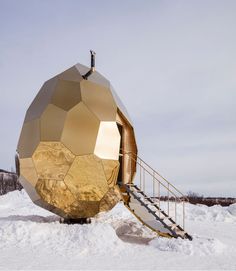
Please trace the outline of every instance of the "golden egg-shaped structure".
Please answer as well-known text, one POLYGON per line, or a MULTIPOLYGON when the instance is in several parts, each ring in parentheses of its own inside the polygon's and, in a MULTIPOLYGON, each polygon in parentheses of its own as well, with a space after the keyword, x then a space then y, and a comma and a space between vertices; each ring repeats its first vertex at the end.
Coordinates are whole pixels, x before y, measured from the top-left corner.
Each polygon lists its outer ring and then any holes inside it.
POLYGON ((72 219, 93 217, 100 212, 110 210, 122 197, 120 189, 122 185, 132 181, 136 168, 135 162, 123 154, 131 152, 137 154, 134 132, 130 119, 126 110, 108 80, 99 73, 79 63, 45 82, 30 106, 27 110, 17 148, 20 165, 20 181, 34 203, 63 217, 72 219))

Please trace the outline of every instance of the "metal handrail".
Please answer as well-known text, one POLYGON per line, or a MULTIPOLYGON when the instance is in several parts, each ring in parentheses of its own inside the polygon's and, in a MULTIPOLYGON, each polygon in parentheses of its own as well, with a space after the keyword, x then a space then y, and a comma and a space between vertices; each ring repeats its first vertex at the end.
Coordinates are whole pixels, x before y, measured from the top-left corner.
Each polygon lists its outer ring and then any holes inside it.
MULTIPOLYGON (((171 183, 159 173, 155 170, 149 165, 141 158, 137 155, 136 155, 131 151, 128 152, 123 150, 124 149, 121 149, 124 154, 132 155, 136 157, 152 171, 160 177, 175 190, 187 201, 189 201, 189 199, 178 189, 171 183)), ((161 180, 160 180, 155 177, 155 179, 161 183, 161 184, 167 188, 164 184, 162 184, 161 180)), ((132 160, 136 162, 138 162, 136 158, 131 157, 132 160)), ((140 165, 141 167, 141 162, 140 165)))
MULTIPOLYGON (((182 227, 184 228, 185 221, 184 216, 185 218, 185 212, 184 207, 185 209, 184 201, 188 200, 186 196, 167 180, 163 177, 155 170, 150 166, 142 159, 141 158, 130 151, 129 152, 122 150, 123 154, 123 155, 127 155, 129 156, 131 160, 130 161, 134 161, 140 168, 140 187, 141 189, 143 185, 143 190, 145 193, 145 173, 147 172, 148 175, 151 176, 153 183, 152 191, 154 198, 155 196, 155 186, 154 179, 156 183, 157 181, 158 187, 158 195, 157 200, 158 198, 159 209, 160 207, 160 197, 161 199, 160 190, 162 186, 167 192, 167 211, 168 217, 170 214, 170 196, 175 198, 174 199, 174 217, 176 222, 177 216, 177 202, 182 202, 182 208, 183 206, 182 215, 182 227), (142 173, 141 171, 143 171, 143 175, 142 173)), ((130 168, 131 166, 131 162, 130 163, 130 168)), ((132 178, 131 175, 130 178, 132 178)))

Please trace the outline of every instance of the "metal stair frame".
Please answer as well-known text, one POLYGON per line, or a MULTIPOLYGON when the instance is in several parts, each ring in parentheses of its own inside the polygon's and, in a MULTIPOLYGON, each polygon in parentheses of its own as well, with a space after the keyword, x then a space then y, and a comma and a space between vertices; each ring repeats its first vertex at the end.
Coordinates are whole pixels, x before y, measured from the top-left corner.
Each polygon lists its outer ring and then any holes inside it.
MULTIPOLYGON (((135 161, 136 165, 140 166, 140 187, 132 182, 130 173, 130 182, 124 185, 128 195, 131 194, 141 205, 145 207, 148 212, 154 216, 156 220, 162 224, 171 234, 172 237, 176 238, 180 237, 184 239, 192 240, 192 238, 184 229, 184 215, 185 217, 184 205, 185 201, 188 201, 187 197, 180 192, 179 190, 163 177, 159 173, 153 169, 145 162, 139 157, 130 152, 123 152, 122 155, 128 155, 130 159, 130 168, 131 166, 131 161, 135 161), (146 171, 151 177, 153 182, 153 197, 150 197, 145 194, 145 175, 146 171), (161 195, 160 194, 161 187, 165 188, 167 192, 167 213, 161 209, 160 204, 161 195), (177 202, 182 203, 183 209, 183 217, 182 226, 178 223, 176 223, 177 209, 177 202), (171 194, 171 199, 174 198, 175 209, 174 210, 174 219, 170 215, 170 196, 171 194), (158 185, 158 195, 159 196, 155 197, 155 181, 158 185), (152 210, 148 205, 149 202, 151 206, 156 207, 156 211, 152 210), (151 198, 158 198, 158 203, 154 202, 151 198), (136 192, 143 196, 143 198, 136 195, 136 192), (143 184, 141 180, 143 176, 143 184), (160 215, 164 215, 161 219, 160 215), (167 224, 168 221, 172 224, 167 224), (142 185, 144 189, 142 191, 142 185), (134 187, 135 191, 132 190, 134 187), (145 164, 146 168, 143 166, 145 164), (143 169, 143 174, 141 173, 143 169)), ((131 208, 129 209, 135 214, 131 208)), ((145 224, 141 218, 139 219, 145 224)))

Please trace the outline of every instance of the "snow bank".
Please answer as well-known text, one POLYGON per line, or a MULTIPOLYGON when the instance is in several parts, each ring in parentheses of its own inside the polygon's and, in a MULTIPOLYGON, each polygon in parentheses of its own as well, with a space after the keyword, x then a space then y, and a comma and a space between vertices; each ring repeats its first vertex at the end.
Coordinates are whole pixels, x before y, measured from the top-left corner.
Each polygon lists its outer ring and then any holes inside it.
POLYGON ((101 224, 95 223, 91 225, 72 225, 60 224, 59 222, 43 223, 28 221, 17 221, 12 220, 1 223, 0 230, 1 241, 0 246, 1 249, 6 248, 13 247, 37 249, 42 247, 46 250, 52 251, 63 254, 91 254, 99 255, 110 249, 116 248, 117 253, 122 247, 122 242, 118 237, 112 227, 106 224, 101 224))
POLYGON ((199 204, 197 205, 190 204, 186 204, 186 218, 187 220, 198 221, 202 221, 221 222, 236 222, 236 204, 234 204, 228 207, 223 207, 219 205, 215 205, 211 207, 204 205, 199 204))
POLYGON ((227 208, 227 209, 230 214, 236 217, 236 203, 231 205, 227 208))
POLYGON ((226 248, 226 247, 223 243, 216 239, 206 238, 195 236, 193 236, 193 241, 185 240, 179 238, 177 239, 157 238, 150 242, 150 245, 156 248, 161 251, 163 251, 176 252, 181 254, 192 255, 207 256, 213 254, 219 254, 223 252, 226 248))
POLYGON ((217 206, 209 207, 202 205, 197 205, 186 204, 186 221, 190 234, 194 233, 193 241, 178 239, 171 239, 156 237, 156 234, 141 224, 128 210, 122 203, 118 204, 109 212, 100 214, 92 220, 92 224, 82 225, 59 224, 59 217, 33 204, 24 190, 12 192, 0 197, 0 253, 1 257, 0 268, 7 269, 9 266, 14 269, 70 269, 76 269, 80 267, 92 269, 199 269, 217 268, 228 269, 236 268, 235 253, 236 234, 235 229, 236 218, 235 214, 236 204, 226 207, 217 206), (209 256, 212 262, 209 266, 209 256), (10 262, 6 259, 12 258, 10 262))

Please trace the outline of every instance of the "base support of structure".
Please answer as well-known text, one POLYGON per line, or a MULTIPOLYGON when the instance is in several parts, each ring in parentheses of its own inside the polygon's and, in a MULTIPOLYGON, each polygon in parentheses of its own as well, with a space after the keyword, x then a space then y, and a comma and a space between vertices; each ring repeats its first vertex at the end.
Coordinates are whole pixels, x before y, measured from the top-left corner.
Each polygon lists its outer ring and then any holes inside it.
POLYGON ((89 224, 91 223, 91 219, 89 218, 75 218, 77 219, 69 218, 61 218, 60 221, 60 223, 69 224, 89 224))

